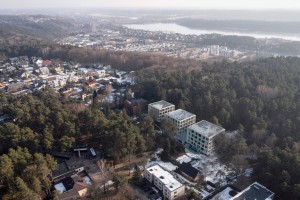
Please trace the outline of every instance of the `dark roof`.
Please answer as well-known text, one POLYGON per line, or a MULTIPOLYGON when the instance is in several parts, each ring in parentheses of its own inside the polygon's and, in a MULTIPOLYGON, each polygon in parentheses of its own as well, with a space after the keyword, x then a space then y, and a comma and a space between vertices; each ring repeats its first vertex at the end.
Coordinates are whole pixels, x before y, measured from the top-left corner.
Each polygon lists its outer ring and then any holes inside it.
POLYGON ((178 169, 182 172, 194 179, 196 178, 199 172, 198 169, 197 169, 190 165, 192 164, 183 162, 179 167, 178 169))
POLYGON ((256 182, 254 183, 245 189, 234 197, 232 198, 235 200, 265 200, 269 198, 273 197, 274 193, 272 192, 262 185, 256 182))
POLYGON ((58 169, 53 171, 52 172, 53 178, 56 178, 61 176, 69 172, 70 172, 70 171, 67 166, 65 161, 63 162, 58 165, 58 169))
POLYGON ((65 178, 60 181, 64 186, 66 189, 66 191, 68 191, 72 189, 73 189, 74 184, 75 184, 74 180, 70 177, 67 177, 65 178))
POLYGON ((68 160, 65 160, 61 163, 58 165, 58 169, 53 171, 53 178, 56 178, 66 174, 70 174, 75 171, 75 170, 85 166, 84 165, 83 160, 79 158, 72 158, 68 160))

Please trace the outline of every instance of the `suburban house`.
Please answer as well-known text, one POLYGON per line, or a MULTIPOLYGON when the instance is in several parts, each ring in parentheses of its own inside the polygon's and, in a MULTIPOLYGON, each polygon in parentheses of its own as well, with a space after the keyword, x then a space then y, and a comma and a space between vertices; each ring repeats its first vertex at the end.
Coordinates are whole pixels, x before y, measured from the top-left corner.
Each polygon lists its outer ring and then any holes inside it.
POLYGON ((154 184, 163 194, 166 199, 171 200, 176 199, 184 195, 185 191, 185 186, 173 177, 170 173, 166 171, 158 165, 154 165, 154 166, 147 168, 145 171, 144 177, 150 182, 154 184))
POLYGON ((177 109, 177 110, 172 111, 165 114, 163 118, 168 119, 173 122, 177 129, 177 134, 176 136, 177 140, 184 144, 186 143, 187 139, 187 127, 195 123, 196 121, 196 115, 189 112, 181 109, 177 109))
POLYGON ((126 100, 124 102, 124 108, 128 110, 131 113, 129 114, 135 115, 142 112, 146 110, 148 103, 148 101, 143 99, 138 99, 136 100, 130 100, 132 101, 126 100))
POLYGON ((268 189, 264 186, 257 182, 254 182, 254 183, 230 199, 231 200, 269 200, 273 200, 274 198, 274 193, 268 189))
POLYGON ((148 114, 153 117, 156 121, 160 122, 164 115, 167 113, 175 110, 175 105, 172 104, 163 100, 160 101, 156 102, 155 102, 148 105, 148 114))
POLYGON ((183 162, 179 167, 178 169, 179 173, 189 180, 193 182, 195 182, 199 180, 201 176, 200 171, 192 166, 190 163, 183 162))
POLYGON ((71 158, 69 159, 64 161, 58 165, 58 169, 53 171, 52 174, 54 180, 57 179, 64 177, 66 177, 80 172, 84 171, 84 164, 82 160, 81 159, 71 158))
POLYGON ((74 176, 64 178, 54 185, 54 188, 58 191, 59 195, 60 196, 58 196, 60 200, 71 200, 80 198, 86 196, 88 193, 88 189, 91 187, 90 180, 83 179, 77 175, 72 175, 74 176))
POLYGON ((199 153, 202 153, 208 155, 212 153, 213 149, 213 140, 215 136, 223 132, 225 132, 225 129, 219 126, 204 120, 201 121, 192 125, 187 128, 187 139, 188 147, 195 151, 199 153))
POLYGON ((91 88, 95 88, 97 83, 95 80, 89 80, 85 82, 85 85, 91 88))

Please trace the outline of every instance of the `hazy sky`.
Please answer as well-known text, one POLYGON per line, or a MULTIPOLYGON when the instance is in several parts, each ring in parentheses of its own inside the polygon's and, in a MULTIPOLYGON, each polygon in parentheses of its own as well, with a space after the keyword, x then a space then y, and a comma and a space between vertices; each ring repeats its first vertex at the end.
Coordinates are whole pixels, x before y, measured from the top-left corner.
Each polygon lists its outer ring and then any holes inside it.
POLYGON ((1 6, 0 8, 36 8, 77 7, 91 7, 108 8, 106 7, 120 8, 124 7, 129 8, 133 7, 138 8, 183 8, 206 9, 295 9, 300 10, 300 3, 296 0, 0 0, 1 6))

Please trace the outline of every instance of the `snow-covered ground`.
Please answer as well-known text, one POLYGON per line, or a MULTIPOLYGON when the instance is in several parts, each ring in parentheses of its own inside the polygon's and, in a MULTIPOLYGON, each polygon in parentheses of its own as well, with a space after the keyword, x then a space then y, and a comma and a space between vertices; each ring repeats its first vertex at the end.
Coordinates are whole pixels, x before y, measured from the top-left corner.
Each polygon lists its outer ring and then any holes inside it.
POLYGON ((117 71, 116 73, 119 77, 118 79, 117 77, 117 82, 120 83, 127 82, 132 84, 130 85, 134 85, 135 83, 135 77, 132 75, 134 71, 132 71, 129 73, 122 71, 117 71))
POLYGON ((220 163, 220 162, 217 157, 213 154, 209 156, 203 155, 204 154, 195 153, 187 149, 186 150, 186 155, 190 158, 194 160, 191 162, 192 166, 200 170, 204 176, 206 181, 211 181, 209 182, 216 183, 221 181, 219 180, 224 180, 226 175, 229 173, 230 169, 226 166, 220 163))
POLYGON ((161 161, 161 157, 160 159, 159 154, 161 154, 163 150, 164 149, 159 148, 159 150, 158 148, 154 154, 152 159, 148 159, 146 166, 146 168, 150 167, 156 164, 158 164, 163 168, 168 171, 173 171, 177 169, 177 166, 176 166, 169 162, 165 162, 161 161))
POLYGON ((192 160, 192 159, 186 155, 184 155, 179 157, 175 160, 178 161, 181 165, 183 162, 188 163, 192 160))

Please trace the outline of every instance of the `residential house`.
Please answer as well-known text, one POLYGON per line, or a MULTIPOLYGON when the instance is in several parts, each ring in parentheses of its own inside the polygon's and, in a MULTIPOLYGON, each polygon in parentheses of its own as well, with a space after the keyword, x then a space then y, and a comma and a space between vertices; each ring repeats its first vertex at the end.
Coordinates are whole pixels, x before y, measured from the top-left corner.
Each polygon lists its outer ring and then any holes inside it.
POLYGON ((178 170, 184 177, 193 182, 195 182, 199 180, 201 176, 200 171, 192 166, 190 163, 183 162, 179 167, 178 170))
POLYGON ((93 80, 89 79, 89 80, 85 82, 85 85, 91 88, 95 88, 97 83, 95 80, 93 80))
POLYGON ((39 74, 42 75, 48 75, 50 72, 48 68, 49 67, 41 67, 39 70, 39 74))
POLYGON ((143 112, 147 109, 148 101, 144 99, 138 99, 136 100, 130 100, 132 101, 126 100, 124 102, 124 108, 128 110, 129 111, 131 115, 135 115, 139 113, 143 112))
POLYGON ((42 64, 44 67, 48 67, 52 65, 52 62, 49 60, 44 60, 42 63, 42 64))

